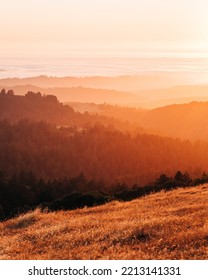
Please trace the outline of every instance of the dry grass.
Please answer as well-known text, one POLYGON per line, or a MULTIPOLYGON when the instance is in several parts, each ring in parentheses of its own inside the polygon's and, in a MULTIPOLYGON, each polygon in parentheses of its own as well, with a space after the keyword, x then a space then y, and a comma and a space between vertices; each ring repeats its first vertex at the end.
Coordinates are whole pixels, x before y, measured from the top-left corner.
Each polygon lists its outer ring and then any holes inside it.
POLYGON ((102 206, 71 211, 64 211, 49 213, 43 213, 38 210, 16 218, 0 223, 0 259, 208 259, 208 185, 201 186, 184 189, 180 189, 169 192, 162 192, 151 195, 129 202, 124 203, 118 202, 112 202, 102 206))

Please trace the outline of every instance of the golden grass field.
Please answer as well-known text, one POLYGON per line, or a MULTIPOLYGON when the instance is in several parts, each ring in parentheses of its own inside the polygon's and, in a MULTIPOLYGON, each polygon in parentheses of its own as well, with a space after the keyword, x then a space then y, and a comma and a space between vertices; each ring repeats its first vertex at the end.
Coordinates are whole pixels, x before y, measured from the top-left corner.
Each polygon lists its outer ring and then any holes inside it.
POLYGON ((144 259, 208 259, 208 185, 201 185, 203 186, 192 187, 184 189, 181 188, 173 191, 156 193, 130 202, 121 202, 115 201, 98 207, 81 209, 72 211, 62 211, 50 213, 44 213, 39 210, 34 211, 10 220, 0 223, 0 259, 18 259, 22 260, 29 259, 144 259))

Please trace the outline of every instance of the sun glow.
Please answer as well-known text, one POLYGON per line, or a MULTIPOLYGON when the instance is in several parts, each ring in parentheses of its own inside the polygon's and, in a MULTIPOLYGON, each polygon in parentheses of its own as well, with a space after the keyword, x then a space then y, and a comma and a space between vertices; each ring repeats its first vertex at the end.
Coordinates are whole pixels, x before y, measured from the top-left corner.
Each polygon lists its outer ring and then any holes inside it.
POLYGON ((70 52, 76 49, 84 51, 85 50, 98 51, 103 49, 107 51, 113 48, 121 49, 125 51, 130 48, 138 49, 147 48, 155 48, 159 47, 165 49, 189 47, 192 44, 204 49, 208 47, 208 21, 207 17, 208 3, 206 0, 175 1, 169 0, 151 0, 141 1, 135 0, 111 1, 91 0, 87 1, 81 0, 73 1, 61 0, 47 1, 33 0, 29 1, 23 0, 18 1, 12 0, 0 2, 1 15, 0 22, 1 45, 0 50, 2 55, 11 57, 33 55, 45 56, 47 54, 53 56, 58 56, 64 52, 70 52))

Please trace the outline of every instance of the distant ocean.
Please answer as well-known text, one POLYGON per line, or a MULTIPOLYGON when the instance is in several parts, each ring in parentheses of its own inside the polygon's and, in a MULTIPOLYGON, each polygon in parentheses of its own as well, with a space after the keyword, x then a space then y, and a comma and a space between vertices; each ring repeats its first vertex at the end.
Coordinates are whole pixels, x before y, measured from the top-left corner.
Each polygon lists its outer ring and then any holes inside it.
POLYGON ((43 75, 60 77, 69 76, 81 77, 86 76, 109 76, 132 75, 163 73, 169 74, 174 73, 189 76, 193 83, 208 83, 208 54, 185 53, 185 55, 174 53, 174 55, 166 53, 164 55, 147 54, 143 53, 135 56, 130 55, 111 57, 104 56, 92 57, 81 57, 53 59, 41 58, 0 58, 0 78, 11 78, 16 77, 20 78, 43 75))

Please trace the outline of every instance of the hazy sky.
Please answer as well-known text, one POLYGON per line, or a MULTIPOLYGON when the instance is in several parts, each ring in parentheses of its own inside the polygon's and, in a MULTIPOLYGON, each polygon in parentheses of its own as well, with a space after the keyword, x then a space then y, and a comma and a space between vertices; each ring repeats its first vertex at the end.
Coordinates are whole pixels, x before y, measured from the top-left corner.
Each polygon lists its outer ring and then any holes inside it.
POLYGON ((0 2, 0 51, 1 55, 10 56, 17 56, 30 55, 37 56, 66 54, 74 50, 94 52, 94 51, 125 50, 133 49, 138 50, 142 48, 155 48, 159 47, 167 49, 171 48, 190 47, 208 48, 208 0, 6 0, 0 2))

